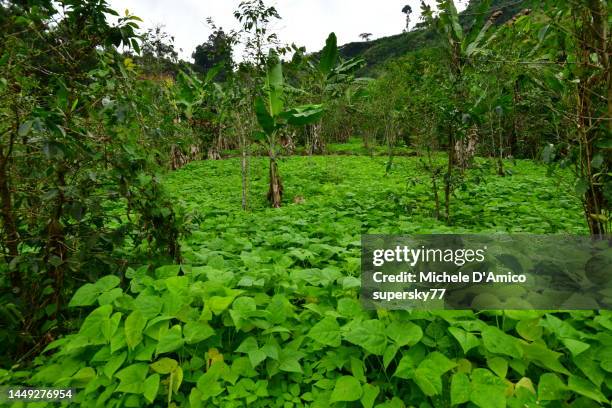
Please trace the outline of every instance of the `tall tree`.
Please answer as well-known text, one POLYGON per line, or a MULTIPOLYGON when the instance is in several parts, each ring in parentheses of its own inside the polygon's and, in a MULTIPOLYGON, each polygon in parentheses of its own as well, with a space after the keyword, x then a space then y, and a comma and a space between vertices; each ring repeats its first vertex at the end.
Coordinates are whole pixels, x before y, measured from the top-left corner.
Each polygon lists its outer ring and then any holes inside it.
POLYGON ((270 30, 270 23, 275 20, 280 20, 281 18, 275 7, 266 5, 264 0, 245 0, 240 3, 237 10, 234 12, 234 16, 242 26, 242 32, 245 36, 244 41, 247 60, 254 65, 261 71, 265 71, 266 59, 266 53, 271 49, 278 46, 278 35, 270 30))
POLYGON ((167 33, 162 25, 158 25, 150 29, 142 36, 142 43, 140 47, 141 55, 141 69, 148 74, 161 75, 174 71, 178 58, 178 53, 175 48, 174 43, 174 37, 167 33))
POLYGON ((214 31, 210 35, 207 41, 197 46, 192 56, 196 70, 201 72, 205 72, 211 69, 217 65, 222 65, 218 75, 221 80, 225 79, 229 73, 233 68, 234 63, 233 58, 233 53, 234 37, 231 33, 227 33, 221 28, 214 27, 214 31))
POLYGON ((404 30, 406 32, 408 32, 410 27, 411 16, 412 12, 412 8, 411 6, 407 4, 402 9, 402 13, 406 14, 406 26, 404 30))
MULTIPOLYGON (((568 151, 569 158, 573 164, 576 177, 575 190, 583 205, 585 217, 592 235, 608 234, 612 229, 612 177, 610 172, 612 168, 612 68, 610 64, 610 2, 603 0, 588 0, 580 2, 564 1, 546 1, 544 10, 549 19, 540 29, 539 35, 542 41, 547 34, 553 33, 556 43, 553 47, 562 62, 563 74, 547 79, 552 89, 567 101, 568 110, 560 113, 571 126, 571 130, 566 132, 564 144, 557 146, 556 152, 563 156, 563 151, 568 151)), ((552 157, 550 147, 544 156, 552 157)), ((551 50, 547 48, 544 52, 550 55, 551 50)), ((558 111, 559 107, 551 107, 558 111)))

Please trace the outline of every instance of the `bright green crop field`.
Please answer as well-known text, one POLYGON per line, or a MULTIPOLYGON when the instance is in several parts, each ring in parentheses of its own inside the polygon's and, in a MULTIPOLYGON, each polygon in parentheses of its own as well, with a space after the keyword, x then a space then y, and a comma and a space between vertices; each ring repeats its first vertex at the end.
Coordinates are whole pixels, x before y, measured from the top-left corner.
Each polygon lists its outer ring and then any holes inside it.
POLYGON ((385 157, 286 157, 279 165, 285 188, 285 206, 279 209, 266 209, 267 160, 252 158, 250 169, 250 212, 241 210, 240 163, 238 159, 196 162, 166 176, 164 183, 172 196, 189 210, 192 233, 183 244, 184 265, 158 267, 153 274, 143 268, 127 270, 128 290, 119 289, 119 278, 111 275, 78 290, 70 304, 88 314, 78 331, 49 345, 56 353, 38 359, 42 370, 3 373, 35 385, 77 388, 76 402, 84 406, 128 406, 255 407, 505 407, 594 407, 606 405, 612 395, 612 312, 467 311, 365 311, 359 303, 360 233, 532 232, 537 233, 587 233, 578 203, 561 177, 547 178, 545 168, 528 161, 506 162, 511 175, 497 177, 484 160, 466 174, 470 187, 457 190, 453 205, 453 226, 434 219, 429 179, 422 174, 417 157, 396 157, 390 173, 385 175, 385 157))

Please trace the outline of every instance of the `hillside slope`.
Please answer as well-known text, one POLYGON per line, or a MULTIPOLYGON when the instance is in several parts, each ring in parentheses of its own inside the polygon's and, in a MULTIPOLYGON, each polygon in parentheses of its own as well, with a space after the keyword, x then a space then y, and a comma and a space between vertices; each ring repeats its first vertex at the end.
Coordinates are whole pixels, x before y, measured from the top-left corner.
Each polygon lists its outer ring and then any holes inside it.
MULTIPOLYGON (((435 31, 419 22, 411 31, 369 41, 348 43, 340 46, 340 53, 345 59, 359 56, 364 57, 368 64, 363 73, 371 74, 376 72, 377 68, 389 59, 395 58, 410 52, 434 45, 437 40, 435 31)), ((504 24, 524 8, 528 8, 528 4, 532 2, 531 0, 494 0, 488 14, 499 10, 503 13, 497 21, 498 24, 504 24)), ((460 19, 463 26, 468 27, 472 24, 481 0, 472 0, 466 9, 460 13, 460 19)))

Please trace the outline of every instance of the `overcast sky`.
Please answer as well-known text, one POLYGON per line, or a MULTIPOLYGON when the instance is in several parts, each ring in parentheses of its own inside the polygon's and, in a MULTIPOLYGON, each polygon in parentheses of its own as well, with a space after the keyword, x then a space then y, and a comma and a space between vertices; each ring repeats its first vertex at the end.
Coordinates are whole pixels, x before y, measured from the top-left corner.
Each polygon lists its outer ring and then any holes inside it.
MULTIPOLYGON (((327 35, 334 30, 340 44, 361 40, 358 35, 365 32, 373 34, 372 39, 400 33, 405 26, 405 16, 401 11, 404 5, 410 4, 413 10, 411 27, 420 20, 420 0, 270 0, 266 4, 275 6, 283 19, 273 26, 282 42, 288 44, 295 43, 299 46, 306 46, 308 52, 319 51, 323 46, 327 35)), ((109 0, 111 7, 123 14, 125 8, 145 21, 140 26, 145 29, 160 24, 164 25, 167 32, 175 37, 175 47, 182 50, 179 54, 182 59, 191 61, 191 54, 197 45, 207 40, 212 29, 206 24, 206 17, 212 17, 216 25, 222 27, 227 31, 240 28, 232 14, 241 0, 109 0)), ((465 7, 467 0, 456 1, 460 10, 465 7)), ((435 4, 434 0, 427 0, 428 4, 435 4)))

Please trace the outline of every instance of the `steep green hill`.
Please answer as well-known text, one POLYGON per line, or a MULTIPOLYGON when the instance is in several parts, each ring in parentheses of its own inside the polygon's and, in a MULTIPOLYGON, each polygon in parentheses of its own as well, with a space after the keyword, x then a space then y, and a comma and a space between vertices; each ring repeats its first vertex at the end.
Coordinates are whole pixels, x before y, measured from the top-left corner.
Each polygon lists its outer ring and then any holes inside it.
MULTIPOLYGON (((340 47, 341 55, 345 58, 350 58, 358 56, 365 58, 368 64, 364 72, 370 74, 375 73, 377 68, 386 61, 413 51, 432 46, 437 40, 437 35, 433 30, 422 23, 418 23, 411 31, 369 41, 348 43, 340 47)), ((497 25, 505 23, 522 10, 529 7, 530 0, 494 0, 488 14, 498 11, 503 12, 497 21, 497 25)), ((481 0, 472 0, 466 9, 460 13, 460 19, 464 27, 469 27, 473 22, 481 0)))

